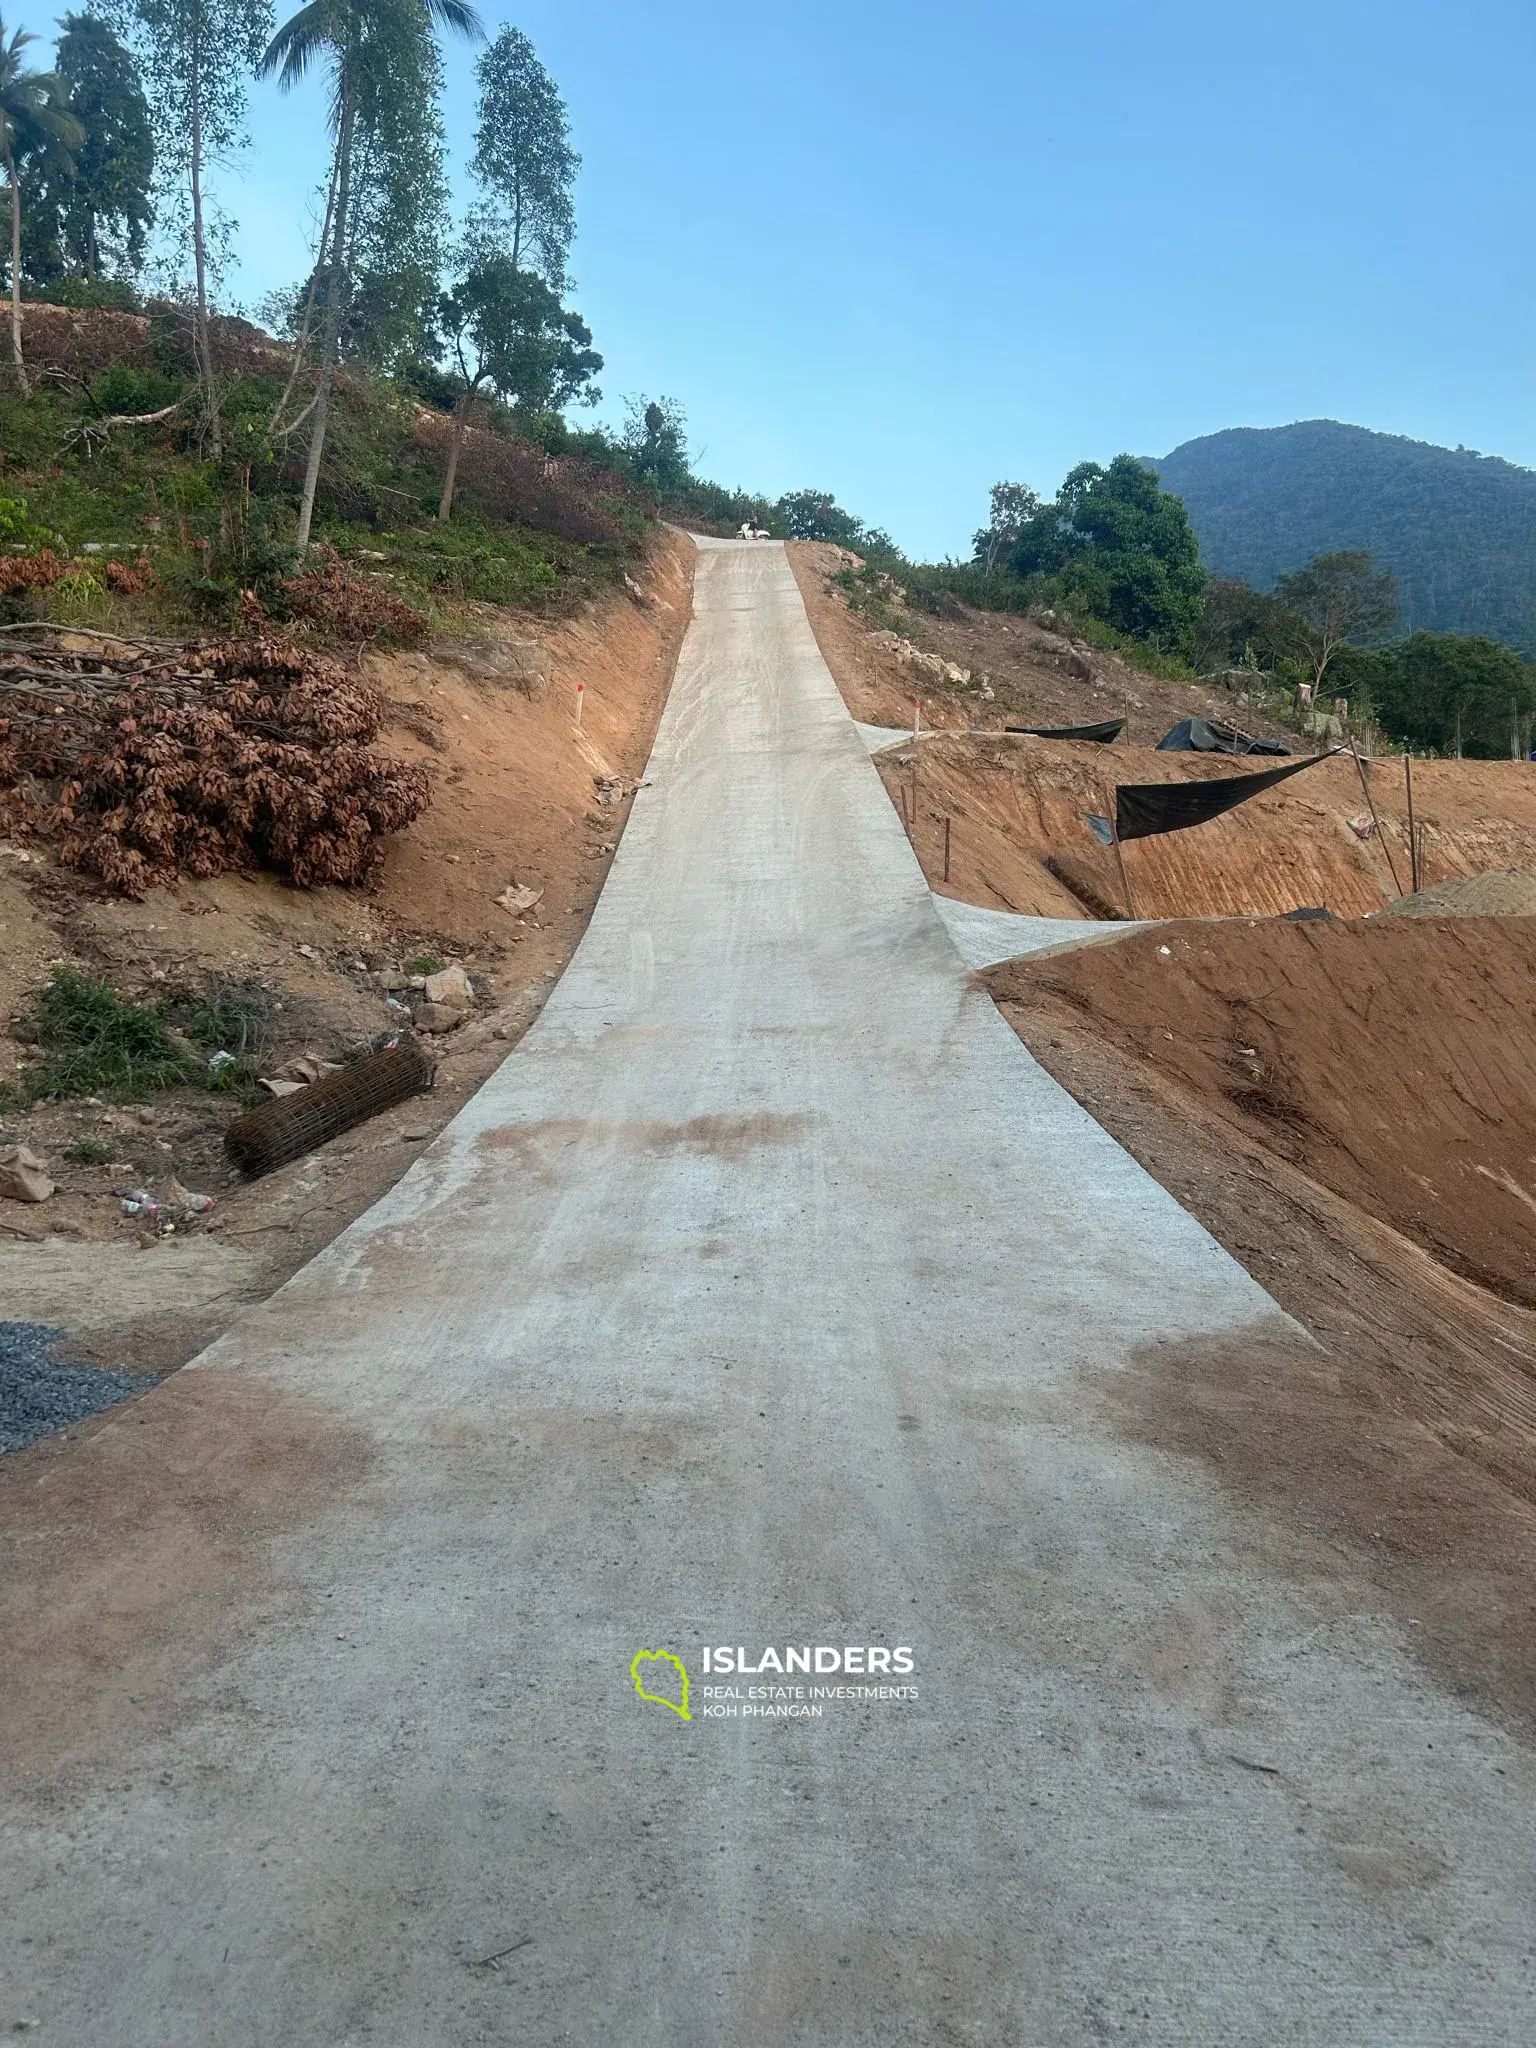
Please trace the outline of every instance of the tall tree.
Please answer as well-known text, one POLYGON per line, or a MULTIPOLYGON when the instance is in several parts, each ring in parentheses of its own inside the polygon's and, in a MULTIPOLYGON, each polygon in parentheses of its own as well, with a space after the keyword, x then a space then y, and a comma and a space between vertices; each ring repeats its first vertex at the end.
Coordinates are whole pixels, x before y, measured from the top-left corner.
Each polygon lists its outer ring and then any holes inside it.
POLYGON ((600 396, 591 383, 603 360, 590 347, 591 333, 578 315, 563 308, 557 295, 542 278, 516 267, 508 256, 491 254, 472 261, 463 280, 441 302, 439 317, 461 380, 438 518, 451 517, 459 458, 471 408, 483 389, 529 413, 556 413, 577 397, 590 404, 600 396))
POLYGON ((977 532, 973 541, 974 559, 989 575, 1017 547, 1029 522, 1038 516, 1041 506, 1037 495, 1029 486, 1003 481, 993 485, 990 494, 990 514, 987 526, 977 532))
POLYGON ((1016 575, 1042 573, 1058 577, 1065 598, 1128 634, 1170 646, 1184 645, 1200 613, 1205 579, 1197 541, 1180 498, 1160 490, 1156 475, 1129 454, 1120 454, 1106 468, 1091 462, 1079 465, 1066 477, 1054 503, 1026 525, 1009 563, 1016 575))
POLYGON ((470 38, 484 33, 470 0, 310 0, 277 31, 259 62, 262 76, 275 75, 284 91, 298 84, 314 65, 326 64, 330 75, 330 122, 333 140, 330 188, 318 270, 323 280, 323 306, 318 375, 310 413, 309 440, 296 537, 301 548, 308 544, 328 422, 331 390, 353 287, 358 220, 357 189, 360 149, 380 148, 393 85, 400 88, 400 45, 424 24, 441 26, 470 38))
POLYGON ((210 335, 210 305, 220 241, 206 189, 207 169, 232 157, 245 144, 244 120, 249 80, 265 46, 271 22, 271 0, 100 0, 102 12, 137 45, 142 57, 154 144, 157 179, 166 198, 160 217, 191 257, 193 272, 193 341, 209 443, 216 458, 222 453, 221 425, 210 335))
POLYGON ((685 412, 680 400, 664 397, 648 401, 636 397, 627 401, 623 446, 629 451, 635 476, 661 499, 681 491, 690 481, 685 412))
POLYGON ((78 147, 82 139, 80 124, 68 110, 66 88, 56 74, 33 71, 25 63, 25 51, 37 38, 18 28, 6 42, 3 21, 0 21, 0 165, 4 169, 10 204, 10 283, 12 359, 21 393, 27 396, 30 388, 24 361, 22 306, 22 183, 27 156, 50 151, 67 153, 78 147))
POLYGON ((1367 642, 1389 630, 1397 615, 1397 586, 1391 570, 1377 571, 1368 550, 1346 550, 1315 557, 1300 569, 1277 578, 1275 596, 1304 622, 1305 651, 1313 672, 1314 689, 1320 691, 1326 669, 1343 645, 1367 642))
POLYGON ((110 260, 136 268, 142 260, 153 215, 151 184, 154 167, 154 142, 148 106, 135 59, 106 22, 91 14, 65 14, 56 54, 56 71, 68 88, 70 108, 84 127, 83 143, 74 153, 73 175, 58 186, 57 236, 65 268, 95 277, 110 260))
POLYGON ((527 37, 511 26, 504 28, 476 61, 480 93, 476 148, 469 169, 485 190, 495 221, 495 237, 505 245, 515 268, 537 272, 558 295, 565 291, 568 254, 576 230, 572 189, 581 158, 570 146, 567 112, 558 91, 527 37))

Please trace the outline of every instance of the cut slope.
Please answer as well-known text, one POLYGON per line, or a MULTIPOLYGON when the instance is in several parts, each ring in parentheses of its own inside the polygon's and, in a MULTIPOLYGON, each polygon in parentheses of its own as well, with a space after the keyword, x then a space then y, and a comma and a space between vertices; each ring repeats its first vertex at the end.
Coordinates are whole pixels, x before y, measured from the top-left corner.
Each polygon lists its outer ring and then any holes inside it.
MULTIPOLYGON (((1218 780, 1245 772, 1244 763, 1140 748, 944 733, 880 752, 875 764, 908 828, 931 885, 972 902, 1036 914, 1125 916, 1126 906, 1116 860, 1085 823, 1088 814, 1111 815, 1116 784, 1218 780), (948 819, 949 870, 943 870, 948 819)), ((1370 825, 1368 803, 1350 756, 1328 760, 1199 828, 1132 842, 1124 858, 1139 917, 1281 915, 1295 908, 1322 906, 1345 918, 1368 915, 1394 900, 1409 875, 1405 790, 1399 761, 1381 759, 1370 768, 1371 795, 1386 843, 1370 825)), ((1418 763, 1414 783, 1426 884, 1474 875, 1487 868, 1536 865, 1536 778, 1523 763, 1449 762, 1418 763)))
POLYGON ((990 985, 1002 1003, 1035 986, 1050 989, 1084 1015, 1102 1037, 1178 1082, 1318 1182, 1421 1246, 1452 1270, 1512 1302, 1536 1309, 1536 1074, 1530 1062, 1530 1020, 1536 1009, 1536 918, 1180 925, 1037 962, 1019 959, 987 972, 990 985))

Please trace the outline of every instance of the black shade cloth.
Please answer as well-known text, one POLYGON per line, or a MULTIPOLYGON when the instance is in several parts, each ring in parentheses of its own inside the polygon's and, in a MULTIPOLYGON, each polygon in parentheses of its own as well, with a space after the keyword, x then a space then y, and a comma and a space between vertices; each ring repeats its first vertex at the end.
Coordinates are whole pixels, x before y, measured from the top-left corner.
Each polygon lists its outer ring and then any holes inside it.
POLYGON ((1122 719, 1063 727, 1033 727, 1010 725, 1005 727, 1005 732, 1063 740, 1079 740, 1105 744, 1112 743, 1124 729, 1126 721, 1122 719))
POLYGON ((1294 750, 1283 741, 1254 738, 1222 724, 1197 717, 1181 720, 1159 741, 1157 750, 1245 755, 1252 754, 1289 756, 1294 750))
POLYGON ((1254 773, 1201 781, 1119 786, 1116 791, 1116 835, 1121 842, 1186 829, 1205 822, 1237 806, 1250 797, 1331 756, 1331 752, 1292 761, 1280 767, 1254 773))

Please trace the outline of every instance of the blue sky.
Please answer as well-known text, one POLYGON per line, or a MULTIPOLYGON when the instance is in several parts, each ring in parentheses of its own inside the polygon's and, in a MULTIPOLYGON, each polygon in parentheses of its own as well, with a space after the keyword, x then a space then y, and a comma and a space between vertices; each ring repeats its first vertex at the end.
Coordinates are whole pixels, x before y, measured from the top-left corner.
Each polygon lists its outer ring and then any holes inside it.
MULTIPOLYGON (((1536 83, 1536 14, 1525 0, 1288 0, 1103 0, 1094 8, 1020 0, 806 2, 538 0, 484 14, 522 26, 564 92, 582 155, 575 297, 607 359, 605 415, 626 392, 667 393, 683 401, 704 473, 768 492, 818 484, 921 557, 965 551, 998 476, 1051 490, 1077 460, 1164 450, 1221 427, 1326 416, 1536 463, 1536 225, 1528 140, 1536 83)), ((305 270, 299 239, 324 162, 323 97, 318 83, 288 98, 261 87, 252 100, 253 149, 227 185, 243 256, 232 288, 248 302, 305 270)), ((449 141, 462 164, 473 122, 472 52, 449 50, 449 141)))

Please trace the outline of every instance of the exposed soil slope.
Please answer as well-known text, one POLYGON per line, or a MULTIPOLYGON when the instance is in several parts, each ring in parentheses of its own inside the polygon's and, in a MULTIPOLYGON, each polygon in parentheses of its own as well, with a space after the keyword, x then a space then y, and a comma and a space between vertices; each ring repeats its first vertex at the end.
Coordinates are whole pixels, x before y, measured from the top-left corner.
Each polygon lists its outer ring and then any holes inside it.
POLYGON ((1256 735, 1279 736, 1281 731, 1261 710, 1223 689, 1159 678, 1063 632, 1054 632, 1022 614, 992 614, 958 607, 956 618, 938 618, 911 610, 892 595, 901 638, 973 674, 969 689, 944 688, 925 678, 914 679, 885 638, 850 608, 844 594, 828 579, 859 559, 830 544, 791 542, 787 549, 818 643, 852 714, 865 723, 910 728, 914 695, 922 698, 924 724, 939 729, 1000 728, 1007 723, 1066 724, 1125 717, 1129 743, 1153 746, 1175 722, 1194 715, 1237 724, 1256 735))
MULTIPOLYGON (((1178 720, 1198 714, 1260 734, 1280 734, 1256 709, 1217 689, 1160 679, 1020 617, 967 613, 957 621, 911 617, 910 639, 987 680, 992 696, 918 683, 828 578, 854 558, 823 544, 799 543, 788 549, 821 649, 855 718, 909 729, 914 694, 921 694, 927 738, 912 746, 884 750, 876 761, 933 887, 966 901, 1033 914, 1123 918, 1128 909, 1116 861, 1086 826, 1085 813, 1112 814, 1117 784, 1222 778, 1247 772, 1255 763, 1157 751, 1155 743, 1178 720), (1001 735, 1004 723, 1080 723, 1123 715, 1129 720, 1123 740, 1110 747, 1001 735)), ((1345 917, 1365 916, 1397 900, 1411 875, 1403 768, 1395 756, 1368 764, 1369 794, 1352 759, 1345 754, 1194 830, 1133 842, 1124 855, 1138 917, 1266 916, 1318 905, 1345 917)), ((1441 761, 1415 764, 1414 793, 1424 887, 1462 880, 1492 868, 1536 868, 1536 770, 1521 762, 1441 761)))
MULTIPOLYGON (((301 1051, 333 1055, 400 1024, 379 970, 427 952, 465 965, 480 992, 473 1019, 431 1043, 440 1062, 437 1087, 254 1185, 231 1173, 221 1147, 235 1099, 180 1089, 128 1107, 77 1101, 0 1111, 0 1144, 22 1141, 44 1156, 61 1191, 44 1205, 0 1201, 0 1279, 25 1293, 27 1317, 75 1329, 101 1361, 160 1369, 179 1363, 225 1326, 241 1302, 268 1292, 388 1188, 527 1026, 583 932, 628 813, 628 796, 644 768, 690 611, 693 546, 679 535, 661 535, 637 593, 618 593, 558 627, 486 609, 476 643, 423 655, 366 657, 396 716, 385 738, 400 755, 426 761, 435 786, 428 811, 394 842, 369 888, 296 890, 265 876, 229 876, 154 890, 142 904, 114 898, 30 848, 0 849, 0 1018, 22 1019, 54 964, 73 963, 105 974, 124 995, 148 1000, 205 987, 210 976, 255 986, 272 999, 275 1031, 266 1070, 301 1051), (208 1230, 143 1246, 112 1190, 168 1179, 218 1197, 208 1230), (514 881, 544 892, 530 912, 515 918, 493 900, 514 881), (63 1151, 81 1140, 111 1150, 103 1164, 70 1164, 63 1151), (581 731, 573 724, 577 683, 585 683, 581 731)), ((0 1035, 0 1082, 15 1079, 31 1048, 0 1035)))
MULTIPOLYGON (((1101 846, 1085 822, 1086 814, 1112 815, 1116 785, 1220 779, 1248 772, 1254 764, 1138 748, 975 735, 935 734, 916 743, 916 848, 932 885, 967 901, 1023 911, 1125 917, 1127 904, 1113 853, 1101 846), (944 818, 949 818, 949 880, 943 874, 944 818)), ((1405 791, 1399 763, 1380 759, 1369 768, 1371 794, 1382 829, 1378 837, 1354 761, 1336 756, 1202 826, 1129 843, 1123 853, 1138 917, 1278 915, 1299 907, 1322 906, 1343 917, 1365 916, 1394 901, 1409 875, 1405 791)), ((1536 774, 1524 763, 1451 761, 1418 763, 1413 784, 1426 884, 1466 877, 1487 867, 1536 864, 1536 774)), ((876 765, 905 821, 913 818, 913 745, 879 753, 876 765)))
POLYGON ((1338 1353, 1385 1404, 1424 1420, 1448 1441, 1536 1500, 1536 1080, 1530 1068, 1530 1019, 1536 991, 1536 919, 1177 925, 1051 959, 1006 962, 985 978, 1028 1047, 1285 1305, 1338 1353))

